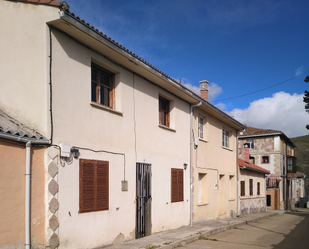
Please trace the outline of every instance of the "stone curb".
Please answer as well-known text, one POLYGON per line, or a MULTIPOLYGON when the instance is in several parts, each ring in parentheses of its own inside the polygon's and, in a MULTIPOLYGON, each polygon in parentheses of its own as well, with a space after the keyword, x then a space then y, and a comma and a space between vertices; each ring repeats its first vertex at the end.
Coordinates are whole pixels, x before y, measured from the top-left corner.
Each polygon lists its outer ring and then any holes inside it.
POLYGON ((235 227, 238 227, 245 224, 249 224, 257 221, 262 219, 272 217, 277 215, 280 213, 271 213, 265 216, 255 218, 248 220, 243 220, 237 223, 228 225, 225 225, 219 228, 216 228, 210 231, 201 232, 197 234, 191 235, 183 239, 172 242, 167 245, 160 245, 160 248, 169 249, 173 249, 179 247, 179 245, 183 246, 196 241, 198 240, 200 236, 202 236, 206 237, 211 235, 229 230, 235 227))

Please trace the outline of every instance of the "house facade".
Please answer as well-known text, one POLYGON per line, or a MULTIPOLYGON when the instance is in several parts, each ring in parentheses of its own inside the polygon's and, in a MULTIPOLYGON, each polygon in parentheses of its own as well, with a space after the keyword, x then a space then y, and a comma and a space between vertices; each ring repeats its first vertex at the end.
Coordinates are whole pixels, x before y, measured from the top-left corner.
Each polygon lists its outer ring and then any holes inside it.
MULTIPOLYGON (((71 12, 67 3, 63 1, 12 1, 0 0, 0 13, 1 47, 0 66, 0 109, 12 118, 42 134, 44 147, 37 147, 40 155, 30 162, 31 168, 37 168, 40 192, 38 196, 31 195, 39 204, 30 204, 31 213, 37 205, 41 213, 39 221, 31 218, 39 232, 31 231, 18 239, 7 237, 4 247, 23 248, 23 243, 29 248, 95 248, 145 236, 154 233, 191 224, 198 216, 220 218, 233 216, 236 209, 236 186, 231 192, 227 187, 236 184, 237 153, 236 136, 238 130, 242 130, 242 125, 158 69, 99 31, 71 12), (198 196, 198 192, 193 192, 193 184, 200 184, 193 179, 208 174, 207 183, 212 185, 214 190, 208 197, 215 196, 220 190, 220 197, 207 206, 201 205, 202 214, 193 209, 193 196, 198 196), (199 114, 205 118, 205 138, 196 149, 191 131, 197 132, 199 114), (216 168, 217 182, 212 182, 213 171, 207 168, 216 168), (220 205, 220 211, 216 212, 216 205, 220 205), (28 243, 29 238, 36 243, 28 243), (206 152, 210 154, 205 161, 206 152)), ((17 152, 9 147, 11 158, 21 157, 19 165, 25 166, 22 160, 23 151, 17 152)), ((0 203, 2 209, 7 208, 7 204, 0 203)), ((19 139, 18 146, 24 146, 19 139)), ((21 207, 17 212, 23 212, 21 207)))
POLYGON ((245 128, 243 125, 229 116, 213 106, 208 101, 208 81, 200 81, 201 96, 206 100, 194 109, 192 114, 193 118, 193 123, 194 145, 192 153, 193 163, 193 177, 194 181, 193 188, 193 222, 199 222, 234 217, 237 215, 238 204, 237 193, 238 170, 237 167, 237 133, 245 128))
POLYGON ((295 164, 294 149, 295 145, 282 131, 267 129, 261 129, 247 126, 247 127, 239 136, 238 148, 239 154, 239 158, 244 159, 244 146, 245 144, 249 146, 249 158, 250 162, 267 170, 270 171, 270 175, 266 177, 267 193, 267 208, 270 209, 283 210, 288 209, 291 198, 288 193, 291 185, 287 177, 287 172, 291 172, 295 169, 296 163, 295 164))
POLYGON ((266 176, 271 172, 250 162, 249 157, 249 147, 245 145, 244 152, 244 159, 238 158, 239 172, 239 185, 238 187, 240 191, 238 196, 240 204, 239 207, 239 215, 250 214, 265 211, 267 210, 266 195, 266 176))

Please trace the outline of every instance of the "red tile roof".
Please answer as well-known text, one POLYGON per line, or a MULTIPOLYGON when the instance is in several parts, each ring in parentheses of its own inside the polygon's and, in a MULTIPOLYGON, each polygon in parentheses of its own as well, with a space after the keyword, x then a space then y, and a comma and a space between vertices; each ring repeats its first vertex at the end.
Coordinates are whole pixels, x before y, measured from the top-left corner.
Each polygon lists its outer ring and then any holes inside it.
POLYGON ((242 133, 240 136, 250 136, 261 135, 278 134, 283 134, 283 132, 278 130, 267 129, 253 128, 255 127, 246 126, 246 128, 242 133))
POLYGON ((255 171, 266 174, 270 174, 270 171, 267 170, 261 167, 256 165, 249 162, 247 162, 242 159, 238 158, 238 164, 241 169, 246 169, 250 170, 255 171))
POLYGON ((64 1, 47 0, 6 0, 8 1, 17 2, 21 2, 33 4, 38 4, 47 5, 51 6, 58 7, 64 10, 68 10, 69 9, 69 5, 64 1))

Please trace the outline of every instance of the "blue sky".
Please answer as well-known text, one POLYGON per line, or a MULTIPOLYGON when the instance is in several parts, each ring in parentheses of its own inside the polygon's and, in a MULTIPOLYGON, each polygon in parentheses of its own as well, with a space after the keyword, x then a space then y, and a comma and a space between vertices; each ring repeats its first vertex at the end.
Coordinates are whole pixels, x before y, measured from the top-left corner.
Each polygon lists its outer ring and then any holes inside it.
POLYGON ((210 83, 210 102, 242 122, 253 127, 277 129, 283 131, 287 136, 292 137, 309 134, 305 127, 309 122, 309 114, 305 112, 304 105, 302 101, 304 90, 309 90, 309 84, 304 82, 305 75, 309 75, 309 0, 245 0, 241 1, 219 0, 157 0, 153 1, 137 0, 113 0, 95 1, 67 0, 72 12, 165 73, 181 82, 194 91, 198 91, 199 81, 207 79, 210 83), (225 100, 224 99, 246 94, 283 82, 301 74, 302 75, 284 83, 260 92, 240 98, 225 100))

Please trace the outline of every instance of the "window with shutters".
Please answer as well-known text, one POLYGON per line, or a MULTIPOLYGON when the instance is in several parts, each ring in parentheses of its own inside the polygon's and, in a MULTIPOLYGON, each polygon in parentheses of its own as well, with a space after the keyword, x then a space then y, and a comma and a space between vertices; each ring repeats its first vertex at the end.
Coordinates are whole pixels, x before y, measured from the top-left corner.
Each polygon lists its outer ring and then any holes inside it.
POLYGON ((257 182, 257 195, 260 195, 260 182, 257 182))
POLYGON ((91 101, 97 104, 109 107, 113 109, 114 107, 114 74, 104 69, 97 65, 92 63, 91 68, 91 101))
POLYGON ((164 126, 169 127, 170 125, 170 101, 160 96, 159 97, 159 124, 164 126))
POLYGON ((173 169, 172 167, 171 172, 171 202, 179 202, 183 201, 183 169, 173 169))
POLYGON ((249 179, 249 191, 251 197, 253 194, 253 179, 249 179))
POLYGON ((245 181, 241 181, 240 183, 241 187, 241 196, 245 196, 245 181))
POLYGON ((80 167, 79 180, 79 213, 86 212, 105 210, 109 210, 109 161, 104 161, 92 160, 80 159, 79 162, 80 167))

